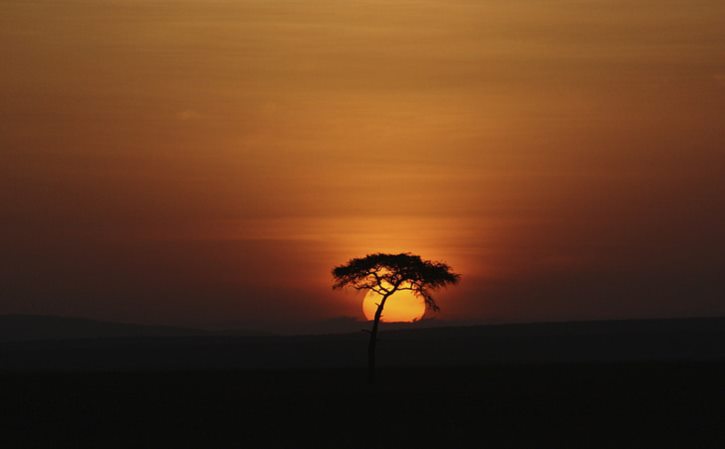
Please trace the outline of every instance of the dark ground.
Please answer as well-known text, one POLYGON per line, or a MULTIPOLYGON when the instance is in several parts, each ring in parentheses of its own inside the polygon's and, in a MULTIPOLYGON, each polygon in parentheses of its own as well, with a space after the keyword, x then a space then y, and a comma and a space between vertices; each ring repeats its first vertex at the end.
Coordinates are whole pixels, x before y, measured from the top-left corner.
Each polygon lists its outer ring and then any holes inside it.
MULTIPOLYGON (((0 342, 0 448, 312 448, 316 449, 375 448, 585 448, 725 449, 725 318, 697 319, 554 323, 384 331, 378 344, 379 382, 374 389, 365 384, 367 334, 247 337, 217 335, 189 336, 138 336, 137 327, 125 338, 112 338, 119 330, 91 323, 95 334, 88 334, 89 323, 63 322, 61 338, 26 341, 28 327, 19 327, 22 339, 0 342), (103 337, 69 339, 67 335, 98 335, 103 337)), ((58 320, 35 321, 32 337, 47 336, 58 330, 58 320)))
POLYGON ((725 362, 701 362, 498 364, 473 366, 403 367, 386 366, 380 370, 379 385, 373 389, 364 384, 365 370, 356 368, 201 371, 55 372, 7 372, 0 374, 1 448, 87 447, 92 448, 421 448, 507 447, 514 448, 725 448, 725 362))

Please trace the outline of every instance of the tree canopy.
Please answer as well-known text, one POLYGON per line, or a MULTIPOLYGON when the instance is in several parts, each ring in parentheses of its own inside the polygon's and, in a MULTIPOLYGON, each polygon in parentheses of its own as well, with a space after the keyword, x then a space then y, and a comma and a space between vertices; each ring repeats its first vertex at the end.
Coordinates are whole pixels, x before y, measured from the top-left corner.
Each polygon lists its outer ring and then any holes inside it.
POLYGON ((452 272, 451 267, 444 263, 435 261, 423 260, 420 256, 407 253, 394 254, 374 253, 361 258, 353 258, 343 265, 335 267, 332 272, 335 281, 332 288, 351 287, 358 290, 371 290, 384 297, 391 296, 395 291, 410 290, 417 296, 424 298, 427 308, 436 311, 440 309, 429 291, 460 281, 460 275, 452 272))

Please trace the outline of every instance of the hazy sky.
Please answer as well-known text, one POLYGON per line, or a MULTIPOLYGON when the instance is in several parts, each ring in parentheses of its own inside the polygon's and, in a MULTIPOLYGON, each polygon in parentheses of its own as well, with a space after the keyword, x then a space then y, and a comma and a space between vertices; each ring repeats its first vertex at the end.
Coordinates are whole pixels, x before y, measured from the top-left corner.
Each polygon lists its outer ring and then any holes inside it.
POLYGON ((197 325, 239 325, 274 328, 340 316, 360 317, 360 295, 330 291, 330 268, 353 257, 376 251, 412 251, 426 258, 445 260, 464 276, 461 285, 440 294, 441 319, 485 322, 716 315, 725 314, 725 6, 721 0, 667 1, 351 0, 0 0, 0 312, 58 314, 140 322, 197 325))

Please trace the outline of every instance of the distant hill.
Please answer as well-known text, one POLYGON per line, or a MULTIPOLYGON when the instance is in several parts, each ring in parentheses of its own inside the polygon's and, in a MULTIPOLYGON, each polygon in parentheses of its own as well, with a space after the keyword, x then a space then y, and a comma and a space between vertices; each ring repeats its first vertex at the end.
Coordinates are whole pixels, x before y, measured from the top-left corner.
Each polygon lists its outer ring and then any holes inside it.
MULTIPOLYGON (((310 335, 331 334, 354 333, 370 329, 372 322, 352 317, 341 316, 341 317, 330 318, 312 323, 308 323, 296 326, 290 326, 284 331, 283 335, 310 335)), ((417 330, 435 327, 452 327, 461 326, 462 323, 454 323, 448 322, 435 318, 426 318, 419 321, 413 322, 395 322, 391 323, 383 322, 380 323, 381 329, 390 330, 416 329, 417 330)))
MULTIPOLYGON (((278 335, 271 332, 232 327, 210 331, 196 328, 156 325, 145 325, 104 321, 82 318, 39 315, 14 314, 10 315, 0 315, 0 341, 60 340, 67 339, 139 337, 219 336, 237 337, 242 336, 265 336, 278 335)), ((353 333, 371 327, 368 322, 349 317, 339 317, 297 327, 290 326, 283 334, 288 335, 299 335, 353 333)), ((414 323, 382 323, 382 328, 391 330, 408 329, 419 329, 445 325, 445 323, 432 319, 414 323)))
POLYGON ((189 328, 166 326, 154 326, 101 321, 88 319, 51 316, 25 315, 0 315, 0 341, 20 341, 58 339, 73 339, 127 337, 199 336, 208 335, 207 331, 189 328))
MULTIPOLYGON (((362 332, 338 334, 287 336, 235 336, 189 329, 102 323, 91 321, 29 317, 1 317, 0 324, 3 334, 14 336, 15 341, 0 342, 0 371, 49 370, 216 370, 365 367, 367 335, 362 332), (23 324, 35 326, 24 330, 17 328, 23 324), (58 335, 66 335, 68 339, 58 340, 58 335), (16 328, 12 333, 7 322, 16 328), (25 341, 17 341, 22 333, 25 341)), ((691 362, 725 361, 725 318, 693 318, 687 319, 544 323, 431 328, 381 331, 378 347, 379 366, 468 366, 492 364, 534 363, 691 362)))

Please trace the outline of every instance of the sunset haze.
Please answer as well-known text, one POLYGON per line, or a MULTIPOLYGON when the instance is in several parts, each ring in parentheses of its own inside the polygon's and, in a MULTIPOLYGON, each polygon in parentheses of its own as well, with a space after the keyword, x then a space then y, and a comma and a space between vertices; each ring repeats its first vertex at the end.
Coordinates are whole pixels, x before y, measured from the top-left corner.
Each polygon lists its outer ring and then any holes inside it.
POLYGON ((462 277, 459 287, 436 292, 440 321, 473 323, 710 316, 725 315, 725 2, 713 0, 677 1, 579 1, 119 0, 0 0, 0 269, 0 312, 87 317, 115 321, 207 327, 242 327, 282 332, 341 317, 362 318, 362 292, 332 292, 330 268, 351 258, 375 252, 409 252, 450 264, 462 277))

